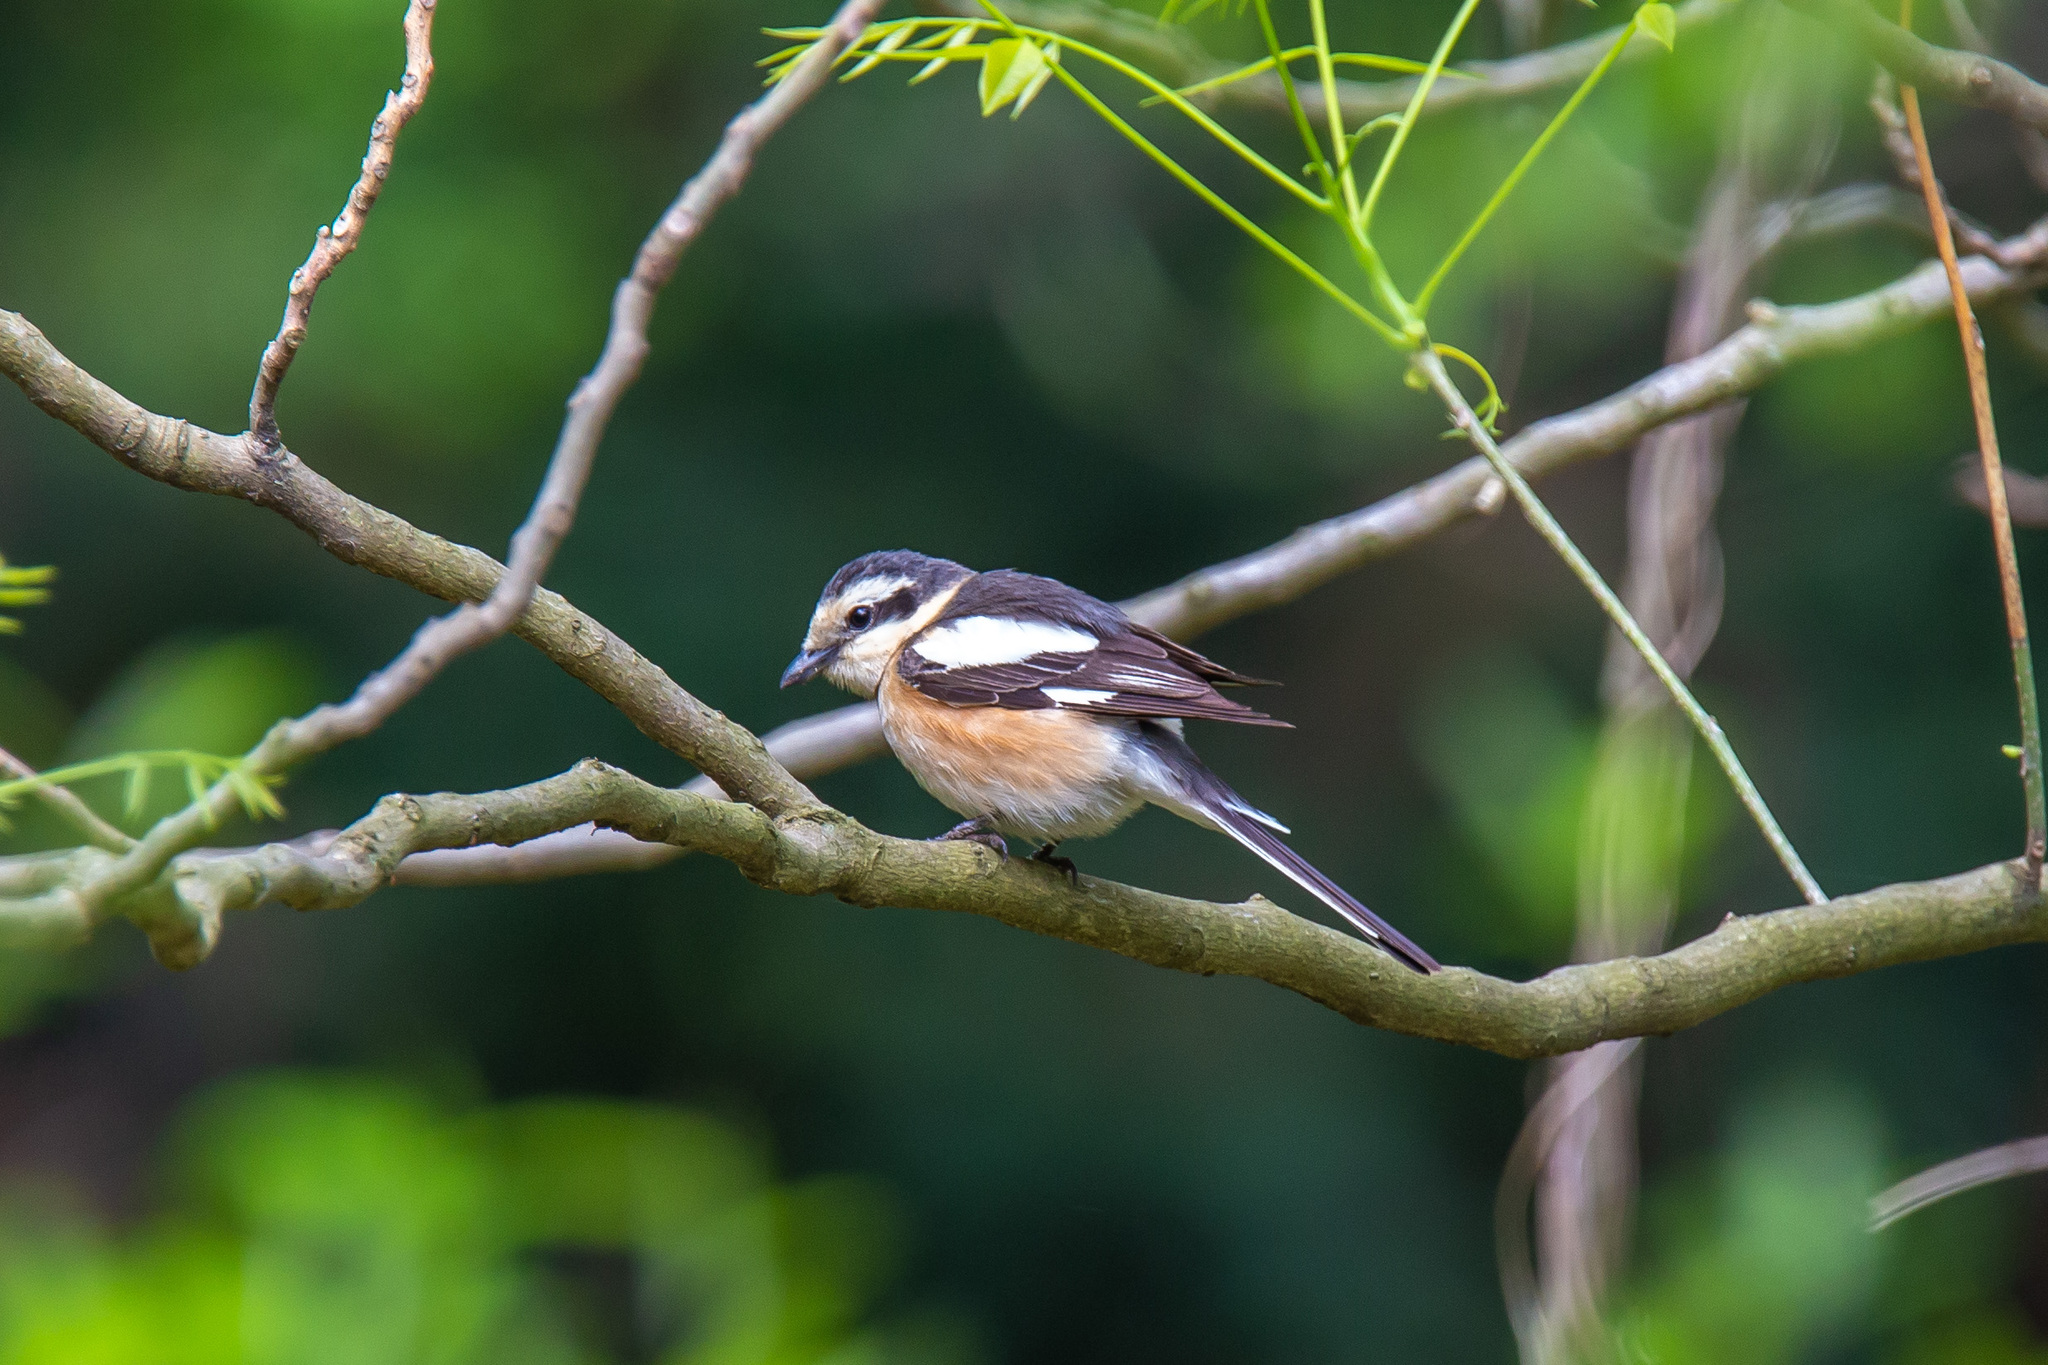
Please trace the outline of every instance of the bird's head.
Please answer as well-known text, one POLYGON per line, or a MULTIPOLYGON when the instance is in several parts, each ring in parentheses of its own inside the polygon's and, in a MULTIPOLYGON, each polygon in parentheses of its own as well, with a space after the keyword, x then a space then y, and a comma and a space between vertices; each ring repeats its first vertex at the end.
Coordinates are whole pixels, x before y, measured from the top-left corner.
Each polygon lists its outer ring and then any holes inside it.
POLYGON ((785 688, 821 675, 834 684, 863 697, 874 697, 890 659, 907 639, 933 620, 973 571, 955 562, 902 550, 870 553, 852 561, 835 573, 820 596, 801 651, 781 677, 785 688))

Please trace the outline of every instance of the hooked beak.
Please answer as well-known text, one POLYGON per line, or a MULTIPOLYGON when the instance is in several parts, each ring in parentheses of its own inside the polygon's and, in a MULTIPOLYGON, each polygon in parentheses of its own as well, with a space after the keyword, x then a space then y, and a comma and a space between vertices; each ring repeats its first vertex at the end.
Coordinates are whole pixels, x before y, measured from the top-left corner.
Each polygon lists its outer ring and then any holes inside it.
POLYGON ((835 645, 824 649, 799 653, 782 675, 779 686, 783 689, 809 681, 830 664, 839 652, 840 646, 835 645))

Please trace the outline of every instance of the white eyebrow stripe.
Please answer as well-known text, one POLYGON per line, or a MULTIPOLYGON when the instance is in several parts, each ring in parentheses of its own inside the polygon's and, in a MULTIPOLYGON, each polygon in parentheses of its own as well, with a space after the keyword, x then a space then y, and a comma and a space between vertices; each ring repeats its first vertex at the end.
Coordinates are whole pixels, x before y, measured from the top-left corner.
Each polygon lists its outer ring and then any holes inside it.
POLYGON ((1057 687, 1041 687, 1041 693, 1061 706, 1083 706, 1105 702, 1117 695, 1114 690, 1057 687))
POLYGON ((882 577, 872 576, 853 583, 840 593, 837 600, 852 603, 877 602, 901 589, 914 586, 914 580, 903 576, 882 577))
POLYGON ((1054 623, 985 616, 972 616, 945 622, 924 632, 911 646, 922 657, 947 669, 1020 663, 1042 653, 1072 654, 1093 650, 1100 643, 1097 637, 1084 631, 1054 623))

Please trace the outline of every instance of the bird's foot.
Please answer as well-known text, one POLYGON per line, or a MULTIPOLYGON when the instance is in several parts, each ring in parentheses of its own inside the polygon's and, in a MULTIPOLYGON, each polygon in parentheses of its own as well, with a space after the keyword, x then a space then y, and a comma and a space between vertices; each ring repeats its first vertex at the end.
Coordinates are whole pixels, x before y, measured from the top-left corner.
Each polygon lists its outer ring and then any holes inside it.
POLYGON ((1032 856, 1032 860, 1052 867, 1064 873, 1072 885, 1078 887, 1079 874, 1076 865, 1072 859, 1056 855, 1057 842, 1043 844, 1032 856))
POLYGON ((1007 843, 1003 838, 988 827, 986 817, 963 822, 947 832, 928 841, 964 841, 977 843, 992 850, 1002 857, 1008 857, 1007 843))

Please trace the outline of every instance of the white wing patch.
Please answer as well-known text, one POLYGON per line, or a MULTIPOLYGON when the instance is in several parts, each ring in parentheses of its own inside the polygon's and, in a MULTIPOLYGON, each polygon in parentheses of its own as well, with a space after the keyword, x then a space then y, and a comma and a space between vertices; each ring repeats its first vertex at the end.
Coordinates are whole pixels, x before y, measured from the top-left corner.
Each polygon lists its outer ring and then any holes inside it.
POLYGON ((1099 638, 1082 630, 1053 623, 984 616, 972 616, 946 622, 923 633, 911 646, 920 656, 947 669, 1019 663, 1034 656, 1049 653, 1081 653, 1097 648, 1099 638))
POLYGON ((1114 690, 1056 687, 1042 687, 1041 692, 1060 706, 1084 706, 1108 701, 1116 695, 1114 690))

